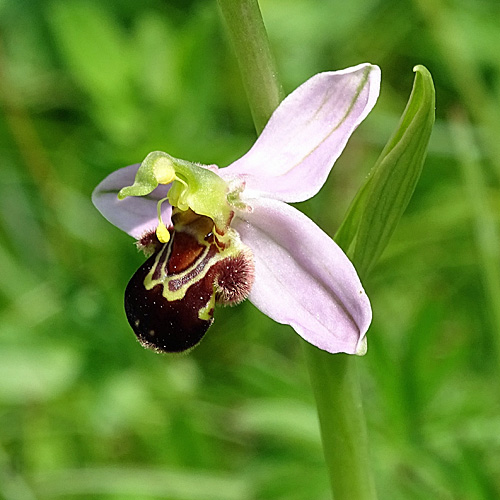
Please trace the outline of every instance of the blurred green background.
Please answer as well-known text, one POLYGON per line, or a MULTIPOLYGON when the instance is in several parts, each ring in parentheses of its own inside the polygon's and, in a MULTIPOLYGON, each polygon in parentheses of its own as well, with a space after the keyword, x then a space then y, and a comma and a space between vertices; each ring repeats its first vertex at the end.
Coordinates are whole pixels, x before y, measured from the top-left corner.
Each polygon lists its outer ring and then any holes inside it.
MULTIPOLYGON (((291 328, 273 323, 249 303, 216 312, 216 322, 200 346, 189 356, 166 357, 141 349, 127 323, 121 301, 126 282, 143 260, 130 238, 106 222, 89 202, 92 188, 113 170, 142 160, 150 150, 164 150, 179 158, 224 166, 245 153, 256 137, 235 61, 214 0, 111 0, 1 0, 0 11, 0 498, 7 500, 63 499, 279 500, 321 500, 330 498, 314 405, 300 341, 291 328)), ((437 120, 421 182, 389 248, 365 285, 375 309, 367 356, 359 359, 374 468, 380 499, 500 499, 500 292, 498 218, 500 201, 500 5, 496 0, 262 0, 261 7, 287 93, 317 72, 341 68, 368 61, 382 66, 382 94, 374 111, 354 135, 319 196, 299 206, 330 234, 334 234, 353 196, 398 121, 411 89, 414 64, 425 64, 434 76, 437 93, 437 120)))

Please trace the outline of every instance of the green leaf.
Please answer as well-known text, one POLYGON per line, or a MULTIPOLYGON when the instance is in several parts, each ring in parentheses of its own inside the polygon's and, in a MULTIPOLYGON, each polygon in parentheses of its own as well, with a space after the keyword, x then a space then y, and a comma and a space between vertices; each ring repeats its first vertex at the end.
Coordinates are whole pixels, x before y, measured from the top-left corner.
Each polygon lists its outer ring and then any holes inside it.
POLYGON ((431 75, 425 67, 419 65, 414 68, 416 74, 412 91, 409 100, 398 127, 380 155, 365 184, 358 193, 335 239, 347 251, 361 276, 365 276, 370 271, 381 255, 394 231, 412 196, 421 173, 435 116, 435 92, 431 75))

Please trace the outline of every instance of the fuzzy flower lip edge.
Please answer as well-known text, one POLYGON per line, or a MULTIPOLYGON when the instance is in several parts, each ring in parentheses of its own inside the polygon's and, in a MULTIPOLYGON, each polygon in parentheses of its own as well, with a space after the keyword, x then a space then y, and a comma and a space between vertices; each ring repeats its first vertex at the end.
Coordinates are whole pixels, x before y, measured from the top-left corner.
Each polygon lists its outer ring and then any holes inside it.
MULTIPOLYGON (((334 163, 344 148, 351 134, 373 107, 378 96, 381 72, 377 66, 363 64, 348 69, 315 75, 286 98, 277 109, 253 147, 243 157, 216 173, 228 182, 237 179, 246 185, 240 197, 252 210, 236 211, 232 226, 239 232, 241 239, 253 252, 256 266, 255 280, 249 299, 266 314, 278 322, 291 325, 306 341, 329 352, 364 353, 366 346, 365 335, 371 320, 371 306, 353 266, 343 252, 323 231, 304 215, 284 202, 302 201, 315 195, 323 185, 334 163)), ((114 172, 98 185, 92 196, 94 204, 108 220, 137 239, 146 231, 155 228, 158 222, 156 209, 158 200, 167 196, 170 185, 161 185, 146 197, 131 197, 118 201, 117 194, 124 186, 132 185, 139 165, 133 165, 114 172)), ((167 202, 162 204, 162 219, 170 221, 171 208, 167 202)))

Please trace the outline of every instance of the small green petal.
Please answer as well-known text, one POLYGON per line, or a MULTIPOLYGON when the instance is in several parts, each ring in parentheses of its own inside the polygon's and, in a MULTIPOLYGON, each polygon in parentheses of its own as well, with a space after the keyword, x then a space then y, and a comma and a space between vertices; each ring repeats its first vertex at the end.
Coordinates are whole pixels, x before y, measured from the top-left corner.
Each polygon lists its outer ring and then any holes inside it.
POLYGON ((193 163, 175 158, 163 152, 156 151, 149 154, 139 168, 133 185, 122 188, 118 195, 119 200, 129 196, 144 196, 150 193, 160 184, 172 184, 168 194, 168 200, 171 205, 185 211, 190 209, 197 214, 209 217, 213 220, 217 229, 221 232, 225 232, 233 215, 233 211, 227 199, 228 191, 228 186, 225 181, 212 171, 193 163))
POLYGON ((182 210, 190 209, 197 214, 210 217, 214 222, 217 228, 222 231, 226 230, 231 220, 233 213, 232 209, 228 202, 228 185, 222 178, 212 171, 195 164, 182 160, 174 159, 176 179, 168 194, 168 199, 171 205, 182 210))
POLYGON ((158 163, 163 163, 162 153, 158 152, 152 152, 147 156, 138 169, 133 185, 122 188, 118 194, 118 198, 121 200, 129 196, 144 196, 152 192, 160 183, 158 173, 155 169, 155 165, 158 163))

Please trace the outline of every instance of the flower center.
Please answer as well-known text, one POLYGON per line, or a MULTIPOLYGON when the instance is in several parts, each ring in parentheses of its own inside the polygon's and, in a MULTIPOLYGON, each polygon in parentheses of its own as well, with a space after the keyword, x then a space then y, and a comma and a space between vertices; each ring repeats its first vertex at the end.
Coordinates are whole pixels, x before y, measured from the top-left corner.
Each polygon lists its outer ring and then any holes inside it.
POLYGON ((248 296, 254 280, 254 264, 252 252, 241 240, 238 233, 230 227, 235 208, 241 210, 244 206, 239 197, 242 189, 242 184, 228 184, 213 171, 196 164, 176 159, 165 153, 155 152, 149 154, 139 168, 133 185, 123 188, 118 195, 119 200, 129 196, 144 196, 150 193, 160 184, 171 184, 167 197, 157 202, 158 224, 156 230, 144 235, 138 243, 138 247, 152 254, 130 280, 125 293, 125 307, 128 320, 139 340, 145 346, 163 352, 179 352, 189 350, 199 342, 212 322, 215 304, 237 304, 248 296), (168 229, 161 217, 161 204, 168 200, 172 208, 171 225, 168 229))
POLYGON ((133 185, 122 188, 118 195, 119 200, 129 196, 144 196, 150 193, 161 184, 171 184, 167 197, 158 202, 158 219, 157 236, 160 242, 167 243, 170 237, 169 232, 161 217, 161 206, 164 201, 168 201, 171 205, 181 211, 192 210, 195 214, 208 217, 213 220, 216 232, 221 235, 225 234, 234 215, 233 204, 238 203, 238 191, 230 190, 228 184, 214 172, 197 164, 175 158, 163 152, 156 151, 149 154, 142 163, 139 168, 133 185))

